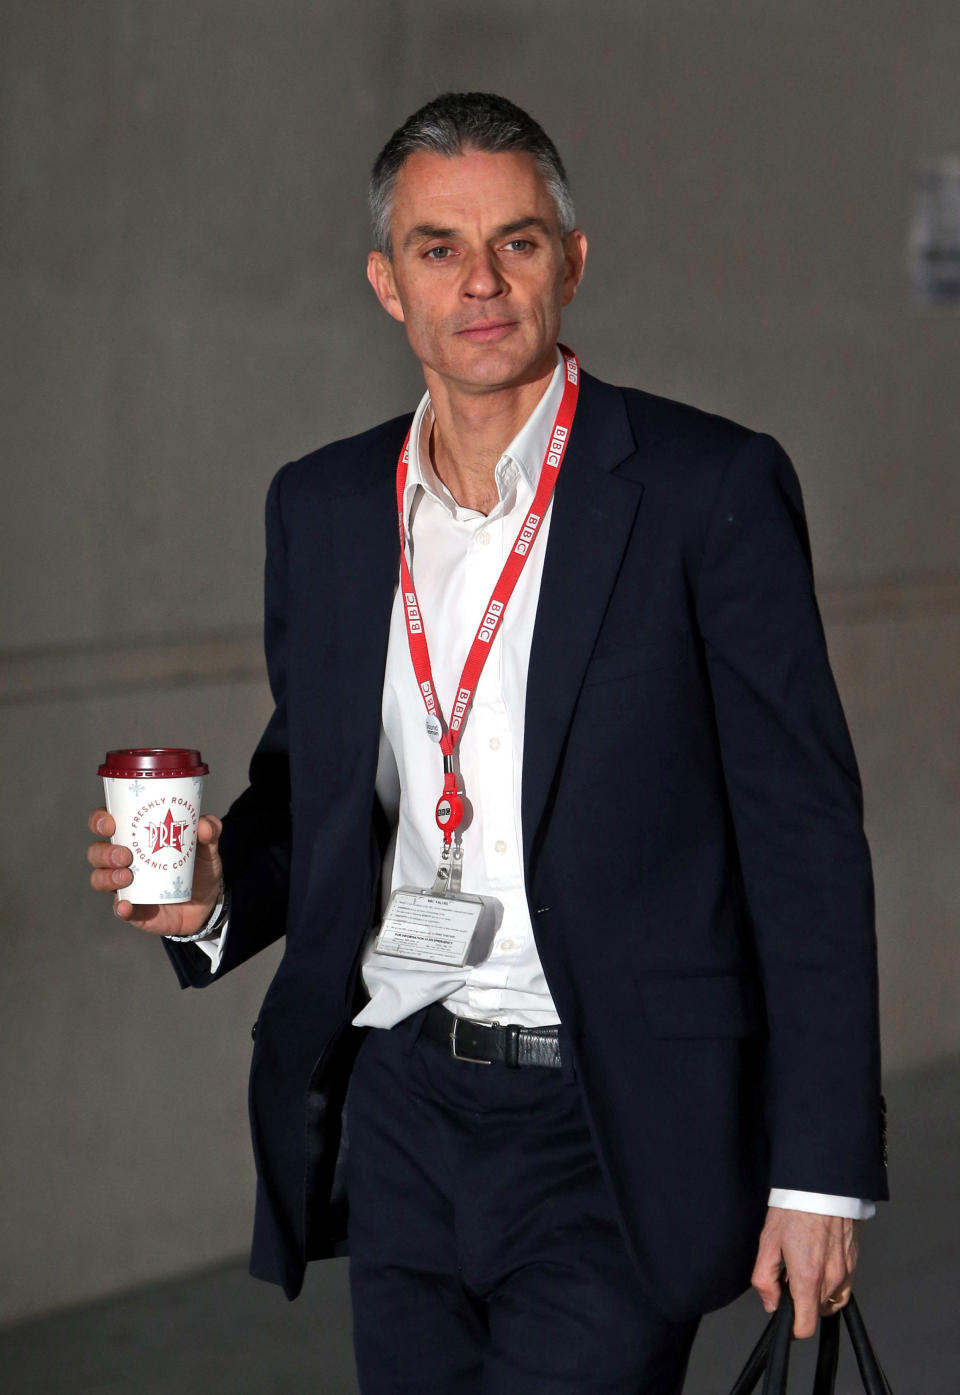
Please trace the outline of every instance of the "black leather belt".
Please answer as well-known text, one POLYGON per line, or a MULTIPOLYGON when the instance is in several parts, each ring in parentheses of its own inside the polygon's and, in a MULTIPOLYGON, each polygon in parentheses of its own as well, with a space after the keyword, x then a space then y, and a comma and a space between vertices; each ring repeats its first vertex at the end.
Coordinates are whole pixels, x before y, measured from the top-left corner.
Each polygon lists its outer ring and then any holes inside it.
POLYGON ((561 1064, 557 1027, 523 1028, 516 1025, 491 1025, 455 1015, 440 1004, 434 1004, 427 1010, 422 1030, 426 1037, 448 1047, 455 1059, 482 1064, 500 1063, 513 1068, 528 1066, 560 1068, 561 1064))

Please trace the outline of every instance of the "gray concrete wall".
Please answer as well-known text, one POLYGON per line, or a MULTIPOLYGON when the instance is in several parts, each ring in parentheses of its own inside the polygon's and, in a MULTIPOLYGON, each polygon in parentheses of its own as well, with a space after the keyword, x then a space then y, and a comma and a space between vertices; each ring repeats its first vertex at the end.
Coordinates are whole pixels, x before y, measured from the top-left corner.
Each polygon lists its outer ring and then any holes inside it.
POLYGON ((960 149, 960 24, 954 0, 712 4, 707 0, 457 4, 224 0, 104 0, 88 4, 7 2, 0 17, 5 500, 8 506, 0 658, 6 835, 2 845, 3 1100, 0 1319, 28 1314, 232 1255, 246 1246, 252 1189, 244 1103, 250 1025, 274 961, 250 966, 209 994, 180 994, 157 946, 124 931, 86 889, 84 817, 98 794, 94 770, 108 745, 198 743, 213 766, 207 807, 221 810, 242 784, 246 759, 268 710, 259 653, 262 494, 276 466, 318 444, 414 404, 419 383, 400 331, 377 310, 363 277, 365 168, 383 139, 409 111, 444 87, 499 89, 537 114, 565 153, 592 248, 587 278, 566 330, 592 372, 694 402, 777 434, 794 456, 805 487, 831 649, 861 760, 877 871, 887 1063, 897 1067, 960 1051, 957 921, 960 770, 954 727, 960 688, 958 310, 917 308, 909 299, 904 252, 911 171, 919 156, 960 149))

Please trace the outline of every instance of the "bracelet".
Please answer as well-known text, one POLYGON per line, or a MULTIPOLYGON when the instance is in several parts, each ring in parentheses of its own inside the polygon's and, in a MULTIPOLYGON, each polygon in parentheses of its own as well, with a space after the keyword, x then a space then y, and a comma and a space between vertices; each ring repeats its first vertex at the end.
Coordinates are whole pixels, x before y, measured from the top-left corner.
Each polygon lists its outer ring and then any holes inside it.
POLYGON ((229 916, 228 894, 224 891, 219 902, 211 913, 213 919, 208 921, 199 931, 191 935, 182 936, 178 935, 169 935, 163 936, 175 943, 183 944, 213 939, 220 933, 229 916))

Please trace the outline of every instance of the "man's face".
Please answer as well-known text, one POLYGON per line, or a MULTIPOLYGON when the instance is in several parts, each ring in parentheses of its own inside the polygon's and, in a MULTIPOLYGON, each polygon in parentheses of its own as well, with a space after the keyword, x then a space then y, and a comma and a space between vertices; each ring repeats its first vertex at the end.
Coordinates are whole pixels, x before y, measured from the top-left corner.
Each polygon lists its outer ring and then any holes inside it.
POLYGON ((411 347, 423 365, 428 381, 432 372, 460 391, 479 393, 536 380, 552 368, 562 309, 572 299, 583 271, 587 240, 577 230, 561 241, 554 203, 532 157, 524 153, 487 154, 475 151, 452 157, 421 151, 407 158, 396 180, 391 223, 393 258, 371 252, 367 274, 385 310, 404 323, 411 347))

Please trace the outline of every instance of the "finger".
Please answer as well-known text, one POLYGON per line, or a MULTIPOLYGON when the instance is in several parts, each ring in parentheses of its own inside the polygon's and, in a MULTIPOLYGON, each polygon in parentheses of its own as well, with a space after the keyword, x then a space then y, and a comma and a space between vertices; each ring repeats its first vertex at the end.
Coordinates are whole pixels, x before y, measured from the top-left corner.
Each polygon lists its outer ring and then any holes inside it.
POLYGON ((93 870, 90 875, 90 883, 94 890, 99 891, 115 892, 131 884, 133 880, 133 873, 127 868, 105 868, 93 870))
POLYGON ((838 1312, 848 1304, 851 1296, 851 1289, 848 1287, 827 1298, 821 1305, 820 1311, 822 1316, 829 1316, 838 1312))
POLYGON ((118 867, 129 866, 132 861, 132 854, 130 850, 122 846, 104 842, 99 842, 87 847, 87 859, 91 866, 98 867, 118 867))
POLYGON ((157 905, 141 904, 134 904, 121 899, 116 899, 113 909, 116 917, 140 930, 152 934, 159 935, 170 933, 172 927, 166 917, 166 909, 157 905))
POLYGON ((105 808, 98 808, 89 816, 88 823, 89 830, 94 833, 109 837, 113 835, 116 829, 115 821, 105 808))
POLYGON ((820 1305, 827 1303, 831 1298, 849 1290, 854 1269, 846 1261, 843 1255, 833 1254, 829 1258, 824 1267, 820 1285, 820 1305))
POLYGON ((202 845, 217 844, 222 831, 222 823, 220 819, 211 815, 205 815, 200 817, 197 831, 198 843, 202 845))
POLYGON ((793 1297, 795 1314, 794 1319, 793 1334, 795 1338, 803 1339, 813 1336, 817 1329, 820 1311, 819 1292, 808 1284, 801 1284, 799 1289, 791 1279, 791 1290, 793 1297))
POLYGON ((859 1254, 859 1229, 863 1222, 859 1221, 853 1221, 849 1231, 844 1238, 844 1255, 848 1275, 852 1277, 857 1266, 859 1254))
POLYGON ((758 1294, 767 1312, 774 1312, 778 1306, 782 1293, 781 1277, 783 1272, 782 1257, 779 1248, 767 1248, 761 1245, 750 1282, 758 1294))
POLYGON ((113 906, 114 915, 120 919, 143 928, 143 921, 156 915, 157 907, 137 904, 132 903, 124 899, 118 894, 113 906))
POLYGON ((821 1283, 820 1302, 820 1315, 828 1315, 839 1310, 848 1303, 851 1291, 853 1275, 856 1263, 856 1255, 848 1254, 842 1258, 838 1257, 832 1258, 825 1268, 821 1283))

